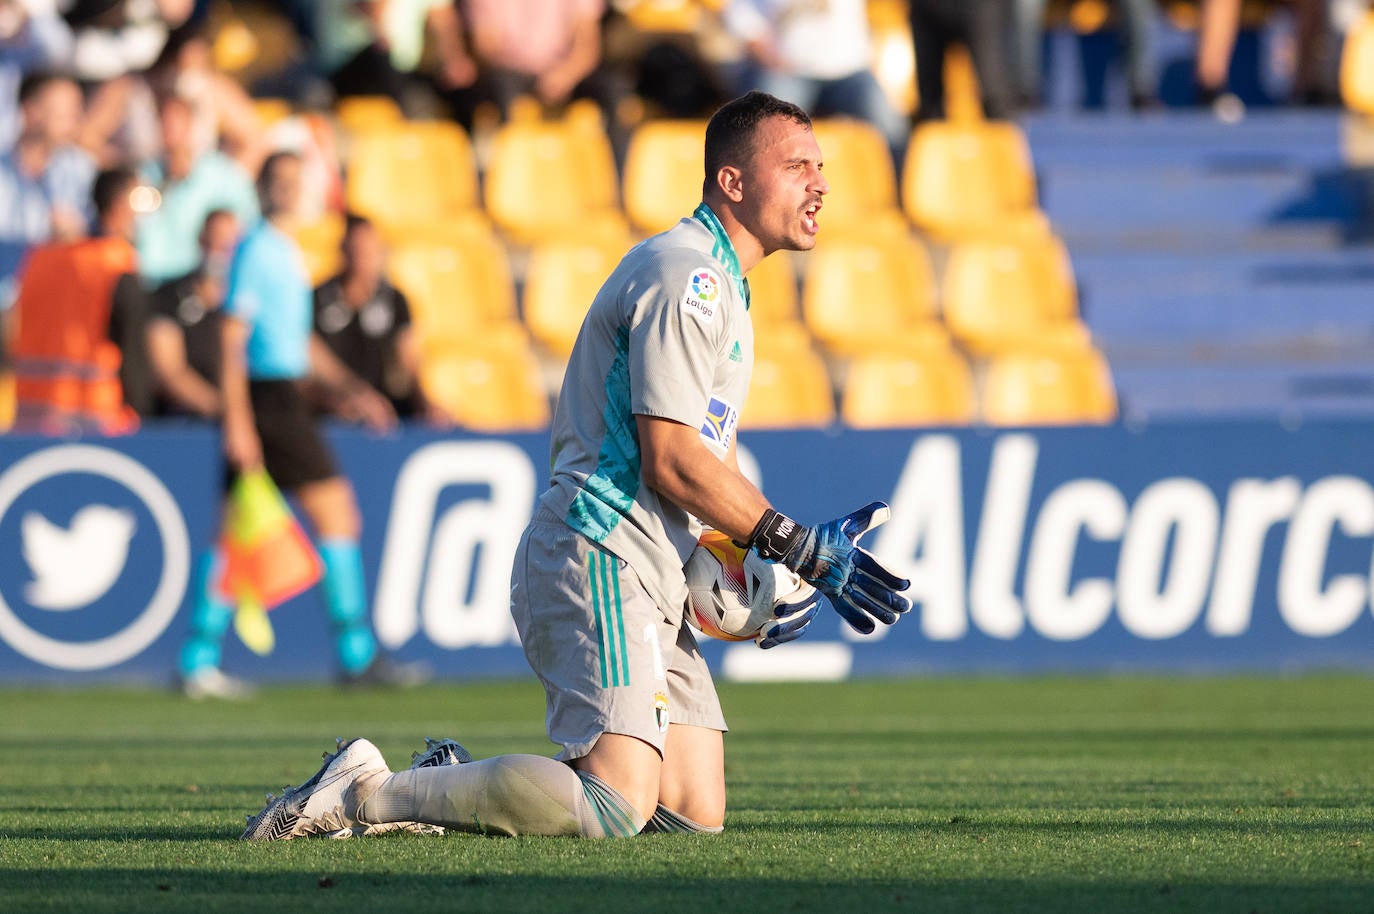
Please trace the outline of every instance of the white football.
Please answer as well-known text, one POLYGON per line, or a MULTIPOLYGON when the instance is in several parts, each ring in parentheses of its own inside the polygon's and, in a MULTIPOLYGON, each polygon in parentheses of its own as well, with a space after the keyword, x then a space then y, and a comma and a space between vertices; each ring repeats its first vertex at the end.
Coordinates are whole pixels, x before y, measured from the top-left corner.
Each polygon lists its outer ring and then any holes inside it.
POLYGON ((765 624, 774 619, 775 605, 782 600, 794 603, 804 588, 808 593, 813 589, 785 566, 764 560, 752 551, 735 545, 727 535, 713 530, 706 530, 684 568, 689 592, 687 621, 699 631, 714 638, 729 641, 743 641, 755 638, 765 624))

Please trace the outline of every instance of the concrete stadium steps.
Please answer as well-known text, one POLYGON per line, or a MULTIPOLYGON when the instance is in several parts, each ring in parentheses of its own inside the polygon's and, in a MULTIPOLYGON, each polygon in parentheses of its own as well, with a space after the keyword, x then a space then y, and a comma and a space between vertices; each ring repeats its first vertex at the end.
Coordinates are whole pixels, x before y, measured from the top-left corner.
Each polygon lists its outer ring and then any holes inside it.
POLYGON ((1042 206, 1073 249, 1075 240, 1101 248, 1105 243, 1165 245, 1171 237, 1182 250, 1209 243, 1232 247, 1271 230, 1286 233, 1325 229, 1339 237, 1363 228, 1374 196, 1368 171, 1346 166, 1340 159, 1340 119, 1336 113, 1272 113, 1256 114, 1242 124, 1228 127, 1201 113, 1165 114, 1133 121, 1121 118, 1040 119, 1028 126, 1040 187, 1042 206))
POLYGON ((1133 365, 1122 358, 1111 362, 1123 420, 1129 422, 1198 417, 1276 417, 1287 422, 1325 417, 1374 415, 1374 365, 1367 359, 1300 362, 1284 361, 1262 364, 1222 364, 1182 359, 1161 364, 1133 365))
POLYGON ((1241 125, 1223 125, 1204 112, 1168 112, 1141 117, 1043 115, 1027 123, 1044 209, 1068 246, 1076 273, 1084 318, 1109 357, 1126 421, 1159 417, 1265 415, 1293 418, 1353 414, 1374 416, 1374 179, 1370 170, 1347 165, 1341 158, 1342 113, 1254 110, 1241 125))
POLYGON ((1073 257, 1083 314, 1096 335, 1106 343, 1153 343, 1160 346, 1305 344, 1364 338, 1374 345, 1374 247, 1360 247, 1294 252, 1203 252, 1188 254, 1148 251, 1074 253, 1073 257))

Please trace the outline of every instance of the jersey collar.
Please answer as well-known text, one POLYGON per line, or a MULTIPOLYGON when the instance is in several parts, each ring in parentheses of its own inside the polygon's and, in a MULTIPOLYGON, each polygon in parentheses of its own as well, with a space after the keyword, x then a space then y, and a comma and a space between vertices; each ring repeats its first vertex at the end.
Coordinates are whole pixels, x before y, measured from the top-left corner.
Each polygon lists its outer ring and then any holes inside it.
POLYGON ((712 255, 725 266, 740 293, 747 309, 750 305, 750 290, 749 285, 740 268, 738 257, 732 242, 709 205, 702 201, 693 213, 693 217, 703 225, 711 234, 714 240, 712 255))

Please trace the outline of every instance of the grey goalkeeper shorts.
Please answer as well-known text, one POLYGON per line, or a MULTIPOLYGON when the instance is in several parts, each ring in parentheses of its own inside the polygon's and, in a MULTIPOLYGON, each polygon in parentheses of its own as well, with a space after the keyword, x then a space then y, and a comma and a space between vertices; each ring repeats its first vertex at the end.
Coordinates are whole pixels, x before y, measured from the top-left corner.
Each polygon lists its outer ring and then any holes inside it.
POLYGON ((727 729, 711 676, 690 629, 683 623, 681 613, 670 623, 627 563, 577 532, 541 506, 525 531, 517 550, 512 573, 512 612, 528 662, 545 687, 549 739, 564 747, 557 757, 566 761, 587 755, 603 732, 627 735, 648 742, 662 755, 669 723, 684 724, 723 731, 727 729))

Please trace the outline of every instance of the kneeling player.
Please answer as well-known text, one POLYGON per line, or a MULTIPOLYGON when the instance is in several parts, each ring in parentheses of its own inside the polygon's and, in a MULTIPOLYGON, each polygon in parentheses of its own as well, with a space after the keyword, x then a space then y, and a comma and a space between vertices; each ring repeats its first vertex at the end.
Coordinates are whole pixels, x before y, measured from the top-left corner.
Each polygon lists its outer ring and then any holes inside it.
MULTIPOLYGON (((708 670, 682 617, 687 594, 683 570, 704 522, 791 569, 817 588, 856 631, 869 632, 909 609, 903 582, 855 544, 878 517, 878 505, 812 528, 780 515, 738 470, 734 448, 739 406, 746 397, 754 347, 746 272, 774 250, 811 250, 827 185, 808 116, 795 106, 755 91, 722 107, 706 129, 704 200, 690 219, 632 249, 596 295, 571 356, 552 432, 553 478, 517 550, 512 580, 512 609, 529 662, 546 688, 550 739, 564 747, 557 759, 522 754, 392 773, 372 743, 357 739, 343 746, 310 781, 274 800, 250 822, 243 838, 283 838, 322 833, 363 833, 403 821, 502 834, 629 836, 644 830, 718 832, 724 821, 723 716, 708 670)), ((803 626, 794 624, 764 636, 773 643, 798 637, 803 626)))

